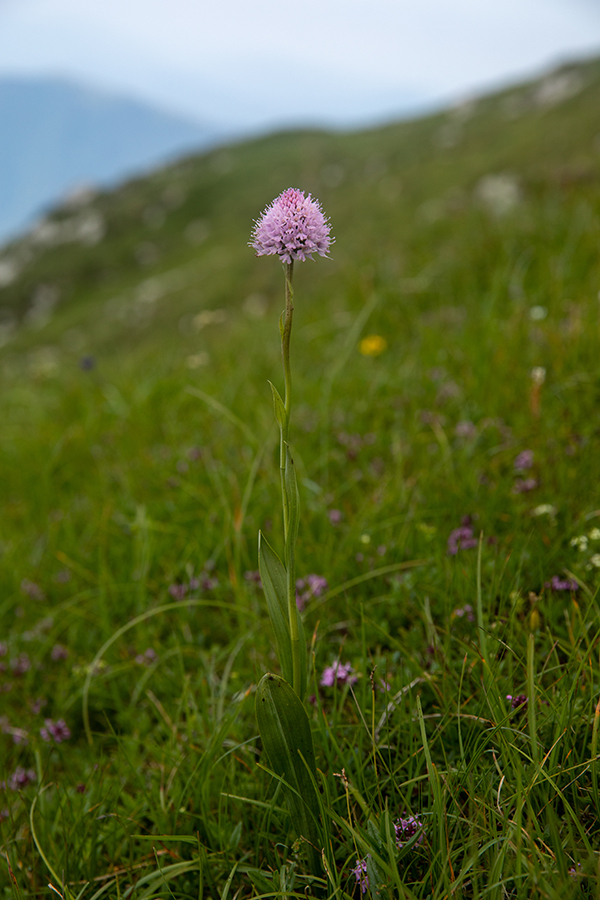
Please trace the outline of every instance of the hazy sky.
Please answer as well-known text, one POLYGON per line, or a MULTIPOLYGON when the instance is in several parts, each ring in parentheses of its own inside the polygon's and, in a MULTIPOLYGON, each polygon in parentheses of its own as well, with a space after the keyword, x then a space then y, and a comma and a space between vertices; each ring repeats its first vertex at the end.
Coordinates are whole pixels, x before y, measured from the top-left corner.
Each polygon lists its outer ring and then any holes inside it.
POLYGON ((529 74, 563 59, 600 52, 600 0, 0 0, 0 74, 49 72, 73 76, 95 85, 117 88, 200 118, 234 120, 247 127, 302 121, 361 122, 391 115, 412 105, 458 97, 529 74))

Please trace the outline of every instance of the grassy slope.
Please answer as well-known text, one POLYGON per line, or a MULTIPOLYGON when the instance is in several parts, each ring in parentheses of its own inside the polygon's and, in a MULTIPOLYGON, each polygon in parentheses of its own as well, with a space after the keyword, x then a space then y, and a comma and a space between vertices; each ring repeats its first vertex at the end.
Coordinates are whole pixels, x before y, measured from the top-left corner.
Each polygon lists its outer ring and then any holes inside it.
MULTIPOLYGON (((467 897, 501 881, 512 895, 566 896, 592 884, 597 848, 598 795, 589 773, 591 719, 598 680, 596 569, 590 561, 600 542, 581 552, 569 540, 592 529, 599 507, 596 424, 600 212, 599 63, 576 67, 584 86, 573 96, 549 107, 534 102, 539 85, 518 88, 464 109, 359 134, 280 134, 193 158, 93 200, 108 226, 105 238, 93 248, 67 244, 41 252, 25 240, 3 255, 23 262, 21 276, 1 292, 4 305, 23 324, 1 352, 3 441, 0 450, 3 498, 0 608, 7 645, 6 727, 29 731, 28 746, 2 736, 7 777, 19 766, 38 768, 37 783, 55 782, 37 803, 39 841, 62 882, 93 879, 122 866, 121 891, 157 865, 135 833, 200 833, 201 855, 183 845, 156 844, 191 862, 171 887, 177 895, 218 895, 235 858, 247 866, 278 869, 285 855, 287 817, 223 799, 219 791, 264 799, 267 783, 247 746, 217 763, 218 758, 255 734, 251 696, 235 708, 229 704, 273 665, 260 597, 242 575, 255 567, 256 528, 278 529, 275 441, 266 379, 279 380, 277 319, 281 305, 281 272, 274 260, 255 259, 246 245, 253 217, 289 184, 313 191, 330 214, 336 239, 332 260, 299 266, 293 355, 297 402, 293 427, 305 509, 298 552, 298 573, 321 572, 332 587, 377 568, 419 558, 429 562, 403 577, 376 577, 307 610, 309 631, 317 626, 316 670, 342 653, 361 674, 357 695, 367 720, 371 714, 368 672, 374 663, 389 673, 394 692, 417 676, 427 678, 420 691, 435 759, 445 780, 444 804, 429 793, 414 706, 405 698, 376 775, 369 761, 369 737, 350 698, 322 695, 333 733, 318 724, 321 765, 341 816, 346 805, 335 773, 344 765, 380 825, 386 799, 392 816, 411 807, 429 822, 425 845, 395 865, 418 896, 445 896, 452 878, 467 897), (219 585, 193 596, 228 604, 215 614, 190 606, 150 618, 115 642, 93 680, 88 704, 96 743, 89 751, 83 732, 82 702, 87 668, 98 649, 128 620, 171 600, 166 588, 200 573, 207 563, 219 585), (483 551, 484 623, 493 643, 492 682, 480 668, 477 629, 452 611, 475 601, 475 551, 446 556, 446 537, 466 513, 496 542, 483 551), (528 693, 525 654, 531 632, 544 702, 536 706, 540 746, 551 753, 552 783, 535 774, 532 714, 507 714, 499 704, 506 693, 528 693), (521 199, 510 212, 496 216, 481 198, 481 178, 503 172, 517 179, 521 199), (61 299, 49 323, 36 327, 26 315, 38 285, 57 286, 61 299), (37 736, 44 717, 66 718, 74 737, 52 750, 37 736), (541 591, 545 580, 571 570, 587 585, 575 597, 541 591), (368 332, 384 335, 389 349, 377 359, 359 355, 357 341, 368 332), (533 366, 546 367, 539 418, 531 412, 533 366), (524 447, 535 451, 534 469, 519 476, 512 461, 524 447), (460 698, 472 720, 459 737, 454 716, 460 698), (17 678, 9 665, 26 652, 33 666, 17 678), (188 385, 218 399, 226 415, 187 391, 188 385), (517 476, 540 482, 529 494, 512 492, 517 476), (134 660, 149 646, 159 657, 149 669, 134 660), (57 642, 70 650, 68 660, 50 659, 57 642), (185 236, 196 221, 203 242, 196 245, 185 236), (565 873, 578 861, 586 877, 575 881, 565 873), (332 507, 345 515, 336 529, 326 515, 332 507), (553 505, 555 514, 530 515, 541 503, 553 505), (197 858, 210 860, 200 887, 197 858), (95 357, 95 369, 81 370, 83 356, 95 357), (40 713, 29 707, 38 696, 48 701, 40 713), (548 310, 544 319, 530 318, 536 305, 548 310)), ((23 891, 43 891, 47 879, 26 818, 36 787, 27 787, 22 800, 8 790, 2 835, 23 891)), ((368 851, 341 829, 333 851, 342 887, 353 892, 347 868, 368 851)), ((156 897, 165 890, 151 880, 135 890, 156 897)))

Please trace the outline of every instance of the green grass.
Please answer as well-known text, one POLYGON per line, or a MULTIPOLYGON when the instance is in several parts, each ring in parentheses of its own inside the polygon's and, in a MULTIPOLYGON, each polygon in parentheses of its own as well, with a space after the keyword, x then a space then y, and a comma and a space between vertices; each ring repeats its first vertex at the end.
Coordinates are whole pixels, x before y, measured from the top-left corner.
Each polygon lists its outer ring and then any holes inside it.
MULTIPOLYGON (((538 84, 515 88, 466 108, 358 134, 294 133, 274 135, 191 158, 92 200, 107 232, 97 244, 43 246, 26 237, 3 250, 21 274, 1 290, 0 411, 0 617, 0 747, 0 883, 8 897, 233 899, 314 895, 341 898, 361 895, 351 869, 370 853, 371 896, 434 898, 598 897, 600 834, 597 760, 600 682, 600 486, 598 456, 600 232, 599 62, 576 66, 573 96, 540 107, 538 84), (298 266, 292 355, 295 403, 291 435, 303 506, 296 570, 326 576, 330 591, 307 605, 304 621, 312 649, 311 719, 322 789, 325 869, 315 881, 277 785, 261 760, 252 693, 261 676, 277 666, 263 598, 254 581, 258 528, 281 549, 277 435, 267 379, 280 384, 278 321, 284 281, 276 260, 254 258, 247 245, 254 217, 290 184, 314 192, 331 218, 335 240, 331 260, 298 266), (353 687, 320 688, 321 671, 336 659, 353 664, 358 679, 353 687), (466 515, 481 546, 448 555, 446 540, 466 515), (422 840, 396 848, 393 823, 411 813, 423 822, 422 840), (39 735, 46 719, 65 720, 72 737, 58 744, 39 735), (388 347, 379 357, 362 356, 358 342, 370 333, 384 336, 388 347), (578 581, 577 592, 544 588, 554 575, 578 581), (525 448, 534 452, 532 469, 516 472, 513 461, 525 448), (501 213, 488 198, 494 189, 515 204, 501 213), (60 297, 46 322, 39 297, 60 297), (20 790, 12 790, 18 766, 32 775, 20 790), (534 366, 547 370, 538 395, 530 374, 534 366), (168 589, 200 581, 178 602, 168 589), (527 704, 512 708, 505 695, 526 694, 527 704)), ((81 214, 62 207, 51 222, 81 214)))

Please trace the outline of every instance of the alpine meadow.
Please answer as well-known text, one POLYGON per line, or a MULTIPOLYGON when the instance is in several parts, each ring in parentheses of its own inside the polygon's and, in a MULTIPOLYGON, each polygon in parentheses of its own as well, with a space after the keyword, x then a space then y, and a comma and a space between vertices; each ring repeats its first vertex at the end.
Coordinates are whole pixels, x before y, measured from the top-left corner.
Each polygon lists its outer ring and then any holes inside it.
POLYGON ((434 114, 359 132, 289 131, 240 142, 189 157, 108 191, 81 189, 0 250, 0 885, 5 900, 249 900, 253 898, 487 898, 600 898, 600 60, 592 59, 434 114))

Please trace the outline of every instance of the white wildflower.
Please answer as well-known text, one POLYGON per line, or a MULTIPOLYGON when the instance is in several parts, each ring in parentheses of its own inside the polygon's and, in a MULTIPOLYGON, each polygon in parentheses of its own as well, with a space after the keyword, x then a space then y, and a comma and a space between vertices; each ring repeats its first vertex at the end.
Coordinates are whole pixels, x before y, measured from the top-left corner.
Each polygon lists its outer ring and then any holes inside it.
POLYGON ((535 517, 544 515, 555 516, 557 512, 556 507, 550 504, 540 504, 531 511, 531 515, 535 517))

